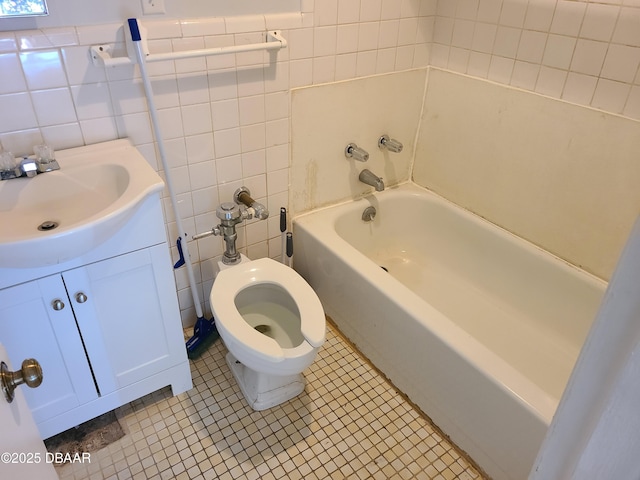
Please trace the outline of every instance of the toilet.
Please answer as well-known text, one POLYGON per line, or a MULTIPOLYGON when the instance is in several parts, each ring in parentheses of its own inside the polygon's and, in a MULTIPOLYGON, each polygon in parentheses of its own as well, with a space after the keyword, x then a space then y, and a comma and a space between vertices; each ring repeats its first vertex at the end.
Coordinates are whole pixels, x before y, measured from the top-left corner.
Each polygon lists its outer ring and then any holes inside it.
POLYGON ((314 291, 299 274, 292 269, 269 258, 264 258, 252 261, 243 256, 242 262, 232 266, 222 265, 210 292, 210 303, 218 331, 228 350, 226 359, 239 386, 249 405, 256 411, 270 408, 297 396, 304 390, 305 382, 302 372, 313 363, 318 350, 325 341, 326 321, 321 303, 314 291))

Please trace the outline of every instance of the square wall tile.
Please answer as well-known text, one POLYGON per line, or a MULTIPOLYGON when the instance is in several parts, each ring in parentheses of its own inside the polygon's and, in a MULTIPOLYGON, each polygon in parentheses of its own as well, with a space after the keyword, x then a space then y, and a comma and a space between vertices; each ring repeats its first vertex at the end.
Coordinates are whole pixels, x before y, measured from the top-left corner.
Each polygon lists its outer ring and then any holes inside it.
POLYGON ((114 116, 109 89, 107 83, 96 83, 72 86, 70 90, 72 96, 78 119, 83 120, 112 116, 114 116))
POLYGON ((486 53, 490 53, 493 51, 493 47, 497 31, 497 25, 482 23, 477 23, 474 30, 474 34, 471 47, 473 51, 486 53))
POLYGON ((214 130, 221 130, 240 126, 239 113, 239 100, 234 98, 235 99, 223 100, 211 103, 211 111, 214 130))
POLYGON ((119 115, 115 117, 118 130, 118 134, 120 138, 129 137, 134 145, 148 144, 153 142, 153 134, 151 128, 150 119, 148 113, 144 112, 145 113, 139 113, 123 115, 119 115))
POLYGON ((13 32, 0 32, 0 52, 16 52, 18 49, 17 41, 13 32))
POLYGON ((242 164, 240 155, 233 155, 226 157, 216 159, 216 166, 218 182, 224 184, 242 179, 242 164))
POLYGON ((104 117, 102 118, 97 118, 84 120, 80 120, 80 126, 84 143, 87 145, 117 139, 118 135, 117 126, 114 117, 104 117))
POLYGON ((46 89, 67 86, 67 79, 61 58, 57 49, 40 51, 24 52, 20 54, 21 62, 29 89, 34 90, 46 89))
POLYGON ((479 4, 479 0, 458 0, 457 4, 456 15, 457 18, 475 21, 477 15, 479 4))
POLYGON ((332 25, 337 24, 338 14, 338 0, 319 0, 315 2, 313 15, 314 15, 315 26, 332 25))
POLYGON ((265 99, 264 95, 254 95, 256 96, 243 97, 239 99, 239 109, 240 125, 248 125, 263 122, 265 121, 265 99))
POLYGON ((289 31, 289 58, 294 59, 309 58, 314 56, 314 29, 310 28, 303 28, 301 29, 294 29, 289 31))
POLYGON ((189 171, 191 187, 194 190, 211 187, 217 184, 216 167, 214 159, 189 165, 189 171))
POLYGON ((214 141, 216 158, 220 159, 220 158, 238 154, 241 152, 240 133, 240 128, 232 128, 230 129, 214 131, 214 141))
POLYGON ((589 3, 586 12, 580 32, 580 37, 594 40, 607 41, 611 39, 620 9, 618 5, 606 5, 594 3, 589 3))
POLYGON ((493 54, 508 58, 515 58, 517 53, 519 43, 522 32, 520 29, 509 27, 499 26, 496 32, 496 36, 493 49, 493 54))
POLYGON ((553 97, 558 98, 561 96, 566 80, 567 72, 563 70, 560 70, 548 67, 542 66, 539 74, 535 89, 536 92, 553 97))
POLYGON ((515 61, 514 67, 511 79, 511 85, 520 88, 534 91, 540 69, 540 65, 521 61, 515 61))
POLYGON ((591 105, 596 108, 600 108, 613 113, 622 113, 630 91, 631 85, 602 78, 599 78, 591 105))
POLYGON ((31 98, 27 92, 0 95, 0 112, 4 112, 0 117, 0 133, 5 133, 19 130, 23 130, 37 127, 37 122, 31 98))
POLYGON ((212 131, 212 126, 211 113, 209 105, 205 103, 188 105, 181 108, 181 113, 184 135, 187 136, 202 134, 212 131))
POLYGON ((209 132, 204 134, 190 136, 185 138, 185 143, 188 164, 197 163, 213 159, 215 158, 214 151, 213 135, 209 132))
POLYGON ((266 173, 266 149, 260 149, 250 152, 246 152, 241 155, 243 177, 249 177, 259 175, 266 173))
POLYGON ((381 18, 381 14, 382 0, 360 0, 360 9, 359 22, 378 22, 381 18))
POLYGON ((627 83, 632 83, 637 73, 640 62, 640 47, 627 46, 623 45, 611 44, 607 51, 601 74, 602 77, 609 79, 627 83))
POLYGON ((525 29, 545 32, 549 32, 557 2, 557 0, 537 0, 529 2, 525 18, 524 27, 525 29))
POLYGON ((265 123, 254 124, 240 127, 241 135, 241 152, 248 152, 265 148, 266 142, 265 123))
POLYGON ((288 145, 277 145, 275 146, 269 147, 266 149, 266 153, 267 171, 269 172, 289 167, 289 149, 288 145))
POLYGON ((358 51, 373 50, 377 48, 378 44, 379 26, 379 22, 369 22, 365 23, 359 23, 358 42, 358 51))
POLYGON ((590 40, 580 39, 577 42, 573 57, 571 64, 571 70, 576 72, 595 76, 599 75, 602 68, 608 47, 607 43, 590 40))
POLYGON ((400 21, 399 28, 398 45, 407 45, 414 44, 416 40, 417 36, 418 20, 415 16, 411 18, 402 18, 400 21))
POLYGON ((516 58, 520 60, 539 64, 542 60, 548 35, 545 33, 527 30, 524 30, 521 35, 516 58))
POLYGON ((125 81, 112 81, 108 84, 113 105, 113 109, 116 114, 128 114, 142 112, 146 112, 147 108, 146 99, 143 85, 141 81, 123 80, 125 81))
POLYGON ((44 143, 49 145, 56 150, 66 149, 78 146, 83 144, 83 138, 79 123, 70 123, 68 124, 54 125, 45 127, 41 127, 42 134, 44 143))
POLYGON ((626 45, 640 47, 640 8, 623 7, 621 10, 612 40, 613 42, 626 45))
POLYGON ((507 0, 503 2, 499 23, 506 26, 518 28, 522 28, 523 27, 527 9, 528 1, 526 0, 507 0))
POLYGON ((592 99, 594 94, 597 83, 597 77, 581 74, 574 72, 569 72, 561 98, 570 102, 582 105, 590 105, 592 99))
POLYGON ((552 67, 564 69, 569 69, 576 43, 576 39, 571 37, 560 35, 550 34, 547 39, 544 54, 542 60, 542 64, 552 67))
POLYGON ((209 85, 207 75, 200 73, 193 73, 177 76, 177 86, 180 105, 184 106, 188 105, 192 105, 200 103, 208 103, 210 98, 209 95, 209 85))
POLYGON ((472 45, 475 25, 473 21, 456 19, 454 25, 452 35, 451 45, 455 47, 461 48, 470 49, 472 45))
POLYGON ((13 93, 17 93, 26 90, 26 84, 23 72, 22 73, 21 63, 17 53, 6 53, 4 54, 0 54, 0 71, 3 72, 3 79, 0 83, 0 94, 13 93))
POLYGON ((360 6, 361 0, 339 0, 337 8, 337 24, 357 23, 359 21, 360 13, 360 6))
POLYGON ((586 9, 587 5, 585 2, 578 2, 571 0, 558 0, 551 26, 551 32, 564 35, 573 36, 577 36, 580 30, 586 9))
POLYGON ((479 2, 477 14, 477 21, 480 22, 492 23, 497 24, 499 20, 502 6, 502 0, 480 0, 479 2))
POLYGON ((337 51, 337 26, 327 26, 325 27, 319 27, 314 29, 313 50, 313 56, 317 57, 329 55, 335 55, 337 51))
POLYGON ((286 92, 274 92, 264 96, 265 120, 274 120, 288 117, 289 113, 289 94, 286 92))
POLYGON ((356 52, 358 48, 358 32, 359 28, 357 24, 352 24, 348 25, 339 25, 337 28, 337 36, 336 53, 340 54, 347 53, 356 52))

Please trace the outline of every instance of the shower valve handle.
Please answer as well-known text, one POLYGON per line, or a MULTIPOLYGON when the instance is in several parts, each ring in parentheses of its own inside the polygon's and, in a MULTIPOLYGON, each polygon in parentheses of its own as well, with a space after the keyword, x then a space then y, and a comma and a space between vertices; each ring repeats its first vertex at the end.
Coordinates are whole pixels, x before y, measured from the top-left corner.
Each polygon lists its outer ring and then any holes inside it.
POLYGON ((396 153, 400 153, 403 149, 403 144, 395 139, 391 139, 388 135, 383 135, 379 138, 378 145, 380 149, 386 149, 392 152, 396 153))
POLYGON ((366 162, 369 158, 369 153, 363 149, 359 147, 354 143, 349 143, 345 148, 345 156, 348 158, 352 158, 362 162, 366 162))

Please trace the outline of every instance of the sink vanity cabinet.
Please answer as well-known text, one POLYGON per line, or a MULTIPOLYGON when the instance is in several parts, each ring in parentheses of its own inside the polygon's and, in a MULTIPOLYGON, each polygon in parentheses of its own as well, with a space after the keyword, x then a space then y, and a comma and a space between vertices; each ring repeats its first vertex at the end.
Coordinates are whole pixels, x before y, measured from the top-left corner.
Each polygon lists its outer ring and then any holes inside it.
MULTIPOLYGON (((36 358, 43 367, 43 383, 36 389, 22 388, 43 439, 49 437, 168 385, 175 395, 192 388, 191 375, 184 342, 169 250, 165 238, 159 189, 141 200, 127 222, 109 238, 88 253, 61 263, 30 268, 0 268, 0 342, 5 345, 11 362, 17 364, 25 358, 36 358)), ((60 158, 61 169, 64 170, 64 158, 60 158)))

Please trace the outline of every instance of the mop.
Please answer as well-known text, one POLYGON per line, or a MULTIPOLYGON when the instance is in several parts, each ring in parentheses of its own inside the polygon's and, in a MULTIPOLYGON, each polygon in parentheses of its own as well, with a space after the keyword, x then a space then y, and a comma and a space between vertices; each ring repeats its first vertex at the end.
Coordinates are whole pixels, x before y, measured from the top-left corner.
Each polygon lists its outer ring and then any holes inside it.
POLYGON ((146 56, 142 46, 140 29, 136 18, 130 18, 128 23, 144 87, 153 129, 165 175, 165 180, 175 217, 178 232, 177 247, 180 257, 174 268, 186 265, 187 273, 197 317, 194 329, 193 335, 186 343, 187 354, 190 359, 194 359, 200 356, 220 336, 215 326, 214 319, 209 320, 204 317, 186 240, 186 234, 179 213, 177 201, 170 174, 166 152, 160 127, 151 84, 146 67, 146 56))

